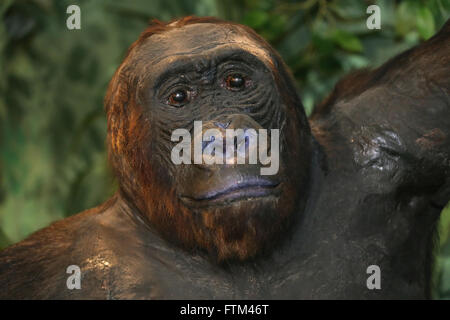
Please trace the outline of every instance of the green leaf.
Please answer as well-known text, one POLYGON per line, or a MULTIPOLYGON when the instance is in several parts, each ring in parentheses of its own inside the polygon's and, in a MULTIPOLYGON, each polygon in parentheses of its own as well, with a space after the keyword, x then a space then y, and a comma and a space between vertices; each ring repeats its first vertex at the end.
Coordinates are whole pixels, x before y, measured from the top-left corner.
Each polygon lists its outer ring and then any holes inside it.
POLYGON ((395 29, 398 34, 403 37, 413 30, 414 30, 416 15, 409 2, 403 2, 398 5, 396 12, 395 29))
POLYGON ((11 244, 11 242, 6 236, 2 230, 0 228, 0 250, 6 247, 11 244))
POLYGON ((252 11, 246 15, 244 19, 244 24, 248 25, 253 28, 257 29, 261 27, 266 24, 269 20, 269 15, 267 12, 263 11, 252 11))
POLYGON ((424 7, 418 8, 417 15, 416 25, 419 33, 421 37, 425 40, 431 37, 435 32, 435 24, 433 16, 431 12, 428 8, 424 7))
POLYGON ((363 47, 359 39, 355 36, 347 32, 340 30, 338 30, 334 32, 332 37, 336 44, 343 49, 348 51, 355 52, 362 52, 363 48, 363 47))

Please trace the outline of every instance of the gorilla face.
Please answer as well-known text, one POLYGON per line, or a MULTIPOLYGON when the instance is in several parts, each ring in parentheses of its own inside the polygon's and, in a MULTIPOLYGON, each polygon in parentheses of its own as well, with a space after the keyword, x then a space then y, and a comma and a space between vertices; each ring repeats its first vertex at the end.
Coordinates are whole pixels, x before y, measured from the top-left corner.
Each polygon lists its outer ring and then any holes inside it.
MULTIPOLYGON (((251 30, 239 25, 219 23, 199 23, 180 25, 175 22, 165 27, 164 31, 145 36, 145 32, 133 46, 111 82, 105 102, 108 115, 108 133, 110 148, 110 159, 118 177, 122 194, 160 234, 169 240, 190 249, 203 249, 219 261, 231 259, 244 260, 265 252, 274 246, 304 207, 307 198, 311 149, 309 127, 302 107, 283 64, 274 50, 251 30), (208 129, 215 129, 224 134, 227 129, 257 130, 264 129, 279 129, 279 171, 273 175, 260 175, 262 164, 236 164, 235 154, 226 160, 226 164, 174 164, 170 154, 177 142, 171 140, 172 132, 181 128, 191 132, 193 149, 196 134, 202 134, 208 129), (203 129, 195 134, 194 121, 202 121, 203 129)), ((208 145, 207 141, 200 144, 203 151, 208 145)), ((275 149, 271 149, 273 159, 275 149)))

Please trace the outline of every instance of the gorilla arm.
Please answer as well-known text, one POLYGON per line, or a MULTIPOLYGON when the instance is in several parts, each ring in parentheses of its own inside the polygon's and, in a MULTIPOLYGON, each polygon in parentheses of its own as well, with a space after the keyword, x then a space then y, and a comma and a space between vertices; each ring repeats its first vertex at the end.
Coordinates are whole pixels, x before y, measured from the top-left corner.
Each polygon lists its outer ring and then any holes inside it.
POLYGON ((442 209, 450 199, 450 70, 450 19, 436 35, 427 41, 395 57, 380 67, 370 72, 365 71, 352 74, 340 81, 325 101, 317 107, 311 118, 313 123, 326 119, 336 123, 346 122, 349 128, 342 128, 344 135, 354 149, 354 162, 362 168, 370 167, 379 169, 378 177, 386 175, 386 171, 392 171, 385 177, 397 186, 402 186, 409 190, 416 189, 417 194, 427 194, 433 206, 442 209))

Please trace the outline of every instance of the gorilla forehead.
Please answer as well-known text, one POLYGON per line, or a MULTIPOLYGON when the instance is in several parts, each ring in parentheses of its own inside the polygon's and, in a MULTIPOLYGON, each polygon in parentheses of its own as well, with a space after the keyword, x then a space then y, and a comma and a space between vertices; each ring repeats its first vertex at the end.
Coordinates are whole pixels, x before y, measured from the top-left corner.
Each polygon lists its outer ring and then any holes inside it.
POLYGON ((144 41, 132 52, 128 58, 128 65, 133 65, 136 69, 141 70, 140 74, 150 76, 157 74, 167 69, 178 60, 183 60, 190 59, 194 60, 203 58, 212 59, 220 52, 228 51, 230 54, 234 51, 237 53, 244 51, 260 60, 269 68, 273 69, 274 63, 274 59, 270 51, 269 47, 264 47, 265 43, 262 43, 241 26, 237 25, 227 24, 198 23, 171 29, 164 32, 155 34, 144 41))

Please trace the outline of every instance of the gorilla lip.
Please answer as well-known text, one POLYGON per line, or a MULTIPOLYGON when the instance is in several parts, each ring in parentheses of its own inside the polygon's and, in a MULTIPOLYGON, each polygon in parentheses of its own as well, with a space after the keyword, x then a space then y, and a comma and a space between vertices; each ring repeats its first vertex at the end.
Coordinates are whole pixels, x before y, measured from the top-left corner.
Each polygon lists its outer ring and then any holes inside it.
POLYGON ((188 202, 207 203, 216 203, 218 204, 223 202, 227 203, 242 200, 249 200, 254 198, 258 198, 270 196, 275 196, 279 195, 279 187, 281 183, 269 180, 257 178, 246 180, 230 185, 228 184, 221 188, 209 191, 201 195, 191 196, 180 196, 184 200, 188 200, 188 202))

